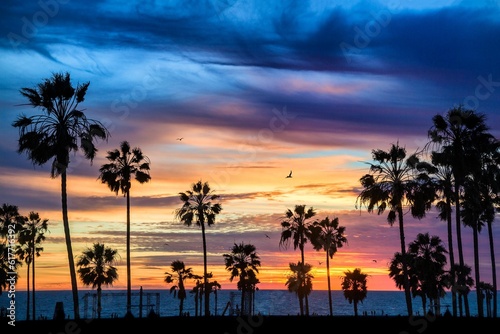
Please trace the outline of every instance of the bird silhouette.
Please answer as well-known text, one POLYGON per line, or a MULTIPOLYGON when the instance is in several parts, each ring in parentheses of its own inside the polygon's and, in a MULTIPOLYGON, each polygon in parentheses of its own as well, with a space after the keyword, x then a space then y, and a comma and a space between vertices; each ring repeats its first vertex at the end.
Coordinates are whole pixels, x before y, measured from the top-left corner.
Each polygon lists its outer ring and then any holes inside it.
POLYGON ((266 237, 270 239, 270 238, 266 233, 265 235, 266 237))
POLYGON ((177 138, 176 140, 182 141, 183 137, 179 137, 181 138, 177 138))
POLYGON ((291 170, 288 176, 285 177, 288 178, 292 178, 292 172, 291 170))
POLYGON ((376 263, 378 261, 374 259, 375 260, 371 260, 376 263))

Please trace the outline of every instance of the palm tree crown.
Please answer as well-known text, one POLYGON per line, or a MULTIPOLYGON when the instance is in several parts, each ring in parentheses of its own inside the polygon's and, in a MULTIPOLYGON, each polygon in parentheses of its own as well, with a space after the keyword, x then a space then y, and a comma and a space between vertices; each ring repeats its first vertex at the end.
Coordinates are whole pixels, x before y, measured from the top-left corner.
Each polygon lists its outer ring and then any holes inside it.
POLYGON ((97 289, 98 305, 97 310, 99 319, 101 312, 101 285, 112 286, 114 281, 118 279, 118 274, 117 269, 114 265, 118 250, 107 247, 102 243, 94 243, 92 248, 88 248, 82 252, 77 262, 78 269, 78 273, 83 284, 97 289))

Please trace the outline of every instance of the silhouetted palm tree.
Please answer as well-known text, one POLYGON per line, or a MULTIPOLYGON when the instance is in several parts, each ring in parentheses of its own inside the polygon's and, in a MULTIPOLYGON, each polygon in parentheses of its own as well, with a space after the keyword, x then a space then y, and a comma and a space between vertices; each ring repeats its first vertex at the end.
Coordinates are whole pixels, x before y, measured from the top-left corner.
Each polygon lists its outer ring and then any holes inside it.
MULTIPOLYGON (((474 138, 480 138, 488 129, 485 123, 485 115, 474 111, 466 109, 461 105, 452 108, 444 115, 437 114, 432 118, 433 124, 428 131, 429 145, 433 145, 436 151, 444 153, 448 160, 448 164, 451 168, 453 173, 454 183, 455 220, 457 239, 457 245, 459 260, 459 266, 453 268, 465 267, 463 251, 461 231, 461 220, 460 199, 463 194, 465 181, 473 166, 479 162, 474 158, 475 150, 472 144, 474 138)), ((466 317, 470 316, 468 300, 467 295, 463 295, 466 317)))
MULTIPOLYGON (((287 248, 291 239, 292 241, 294 250, 299 248, 301 256, 301 261, 303 265, 305 264, 304 249, 305 245, 312 237, 312 226, 313 222, 308 220, 316 215, 316 210, 312 207, 306 209, 306 205, 296 205, 293 211, 289 209, 286 211, 284 219, 281 223, 282 231, 279 244, 279 247, 287 248)), ((309 315, 308 298, 308 294, 304 294, 304 299, 299 301, 301 302, 305 301, 305 309, 306 315, 309 315)), ((303 281, 304 285, 307 281, 303 281)))
POLYGON ((16 284, 20 276, 20 274, 12 275, 13 272, 18 272, 18 268, 23 264, 16 256, 13 260, 11 257, 9 259, 9 254, 11 251, 8 246, 4 243, 0 243, 0 297, 2 294, 3 290, 7 290, 12 283, 16 284))
POLYGON ((242 242, 239 244, 234 243, 230 254, 223 254, 226 270, 231 273, 230 280, 232 282, 234 278, 238 277, 239 281, 237 285, 239 290, 241 291, 241 315, 250 315, 252 311, 252 303, 246 303, 245 297, 247 296, 251 298, 257 281, 256 274, 261 264, 259 255, 257 255, 255 246, 251 244, 245 244, 242 242))
POLYGON ((333 257, 337 250, 347 243, 347 239, 345 236, 345 226, 339 226, 339 220, 337 216, 332 220, 327 217, 322 220, 313 223, 313 236, 311 240, 315 250, 321 250, 325 251, 326 255, 327 279, 328 286, 329 304, 330 316, 334 315, 333 314, 331 289, 330 274, 330 264, 329 259, 333 257))
POLYGON ((300 311, 300 315, 303 316, 304 314, 304 306, 303 300, 311 293, 312 289, 312 280, 314 277, 310 272, 313 267, 309 264, 304 264, 300 261, 297 263, 289 263, 291 274, 289 275, 285 284, 287 287, 289 292, 294 292, 297 296, 299 300, 300 311))
POLYGON ((222 207, 220 203, 216 202, 219 200, 220 196, 214 193, 207 182, 203 182, 200 180, 190 186, 192 188, 184 192, 179 193, 180 199, 183 203, 182 207, 176 210, 175 217, 181 221, 187 226, 191 226, 194 221, 197 226, 201 227, 203 247, 204 269, 204 291, 205 297, 204 304, 205 316, 210 316, 210 308, 209 299, 210 289, 208 289, 207 251, 205 232, 206 226, 211 227, 215 222, 216 216, 222 211, 222 207))
POLYGON ((354 315, 358 317, 358 303, 363 301, 367 295, 367 277, 368 275, 361 272, 361 269, 357 268, 352 271, 345 271, 344 274, 341 285, 345 299, 347 299, 354 307, 354 315))
POLYGON ((50 175, 53 179, 61 175, 62 212, 63 224, 69 264, 74 310, 74 318, 79 320, 79 301, 77 281, 73 254, 68 216, 67 195, 67 172, 70 161, 70 153, 83 149, 84 157, 92 162, 98 150, 93 142, 97 139, 107 139, 109 134, 106 128, 98 121, 87 118, 82 109, 78 109, 79 105, 83 101, 89 86, 89 82, 73 87, 69 73, 54 73, 52 77, 44 81, 33 88, 21 88, 20 93, 30 101, 27 105, 41 109, 42 113, 30 117, 22 115, 11 124, 19 130, 18 153, 25 152, 34 165, 43 165, 52 159, 51 171, 50 175))
POLYGON ((92 248, 87 248, 80 256, 77 262, 78 269, 78 273, 82 282, 86 286, 92 286, 92 288, 97 288, 97 310, 98 318, 101 318, 101 297, 102 285, 107 286, 112 286, 114 282, 118 279, 117 269, 114 265, 118 254, 116 249, 114 249, 107 247, 102 243, 94 243, 92 248))
POLYGON ((131 318, 131 271, 130 248, 130 191, 132 183, 132 177, 141 184, 145 183, 150 181, 150 162, 148 157, 144 155, 141 149, 137 147, 132 148, 126 140, 120 143, 120 148, 107 152, 106 159, 111 162, 101 165, 99 178, 103 184, 107 184, 109 189, 117 194, 120 192, 126 197, 126 239, 127 273, 127 316, 131 318))
POLYGON ((487 317, 493 317, 491 304, 493 297, 493 285, 485 282, 481 282, 477 285, 476 289, 477 287, 480 291, 481 295, 481 304, 484 300, 486 303, 486 309, 487 317))
POLYGON ((16 284, 19 277, 19 275, 9 274, 13 272, 17 272, 22 263, 17 256, 13 259, 9 257, 9 253, 14 250, 8 245, 12 245, 10 242, 10 238, 17 239, 18 235, 21 230, 24 219, 19 213, 17 206, 3 203, 0 209, 0 238, 2 239, 0 243, 0 296, 2 291, 8 287, 12 279, 13 279, 16 284), (15 234, 11 234, 13 230, 15 234))
POLYGON ((444 287, 443 276, 445 272, 444 266, 446 265, 447 261, 446 257, 447 251, 439 236, 430 236, 429 233, 419 233, 415 239, 408 245, 408 253, 413 260, 411 264, 413 273, 416 277, 423 292, 433 303, 435 307, 434 314, 439 315, 439 300, 444 297, 444 287))
MULTIPOLYGON (((465 226, 471 227, 473 233, 475 282, 481 282, 480 277, 479 250, 479 234, 484 226, 488 225, 488 234, 490 245, 490 254, 492 261, 493 285, 496 286, 496 272, 494 258, 494 245, 491 225, 495 219, 496 209, 498 209, 499 201, 498 196, 500 193, 500 143, 489 133, 482 132, 473 136, 471 144, 472 148, 471 158, 475 161, 465 179, 464 184, 464 193, 461 208, 462 221, 465 226)), ((476 293, 478 305, 478 316, 483 318, 484 312, 480 289, 476 289, 476 293)), ((496 298, 494 293, 494 298, 496 303, 496 298)))
MULTIPOLYGON (((419 156, 422 152, 416 152, 407 157, 406 149, 398 144, 392 144, 390 151, 372 150, 372 156, 375 162, 370 164, 370 173, 363 176, 360 180, 361 184, 364 188, 358 196, 357 203, 366 205, 368 212, 373 212, 376 207, 378 215, 389 209, 387 220, 391 227, 398 219, 402 260, 406 260, 405 254, 406 250, 404 227, 404 207, 409 206, 412 216, 420 219, 425 216, 425 211, 431 207, 435 194, 428 186, 428 182, 421 184, 418 180, 422 173, 417 173, 420 162, 419 156), (427 186, 421 190, 419 186, 427 186)), ((408 315, 412 316, 412 303, 407 271, 407 266, 403 264, 403 285, 405 293, 408 315)))
POLYGON ((18 235, 21 229, 24 222, 24 218, 19 213, 18 207, 14 205, 3 203, 0 209, 0 237, 5 241, 9 234, 9 230, 14 230, 16 235, 18 235))
MULTIPOLYGON (((437 202, 435 205, 439 213, 438 214, 439 220, 447 222, 447 236, 448 246, 449 262, 450 270, 455 261, 453 242, 453 219, 452 215, 455 198, 454 195, 454 182, 452 170, 449 164, 449 160, 443 152, 437 152, 433 151, 431 154, 431 160, 436 169, 432 178, 437 196, 437 202)), ((457 300, 456 291, 452 288, 452 312, 453 316, 457 316, 457 300)), ((455 281, 454 275, 453 271, 449 271, 451 281, 455 281)))
POLYGON ((178 298, 180 302, 179 309, 179 316, 182 316, 183 310, 184 300, 186 299, 187 295, 184 283, 186 279, 192 279, 198 276, 194 275, 191 267, 186 268, 184 262, 179 260, 176 260, 171 263, 171 269, 173 273, 165 272, 166 276, 164 281, 168 284, 171 284, 177 281, 177 285, 173 285, 170 289, 170 293, 174 293, 174 298, 178 298))
POLYGON ((29 311, 30 303, 30 266, 32 271, 31 281, 32 287, 31 295, 33 320, 36 320, 35 277, 35 260, 43 250, 41 244, 45 239, 45 233, 48 232, 48 219, 41 219, 38 213, 31 211, 27 217, 23 217, 24 223, 18 237, 19 246, 16 252, 19 255, 20 259, 25 261, 27 265, 27 314, 26 319, 30 321, 30 315, 29 311))

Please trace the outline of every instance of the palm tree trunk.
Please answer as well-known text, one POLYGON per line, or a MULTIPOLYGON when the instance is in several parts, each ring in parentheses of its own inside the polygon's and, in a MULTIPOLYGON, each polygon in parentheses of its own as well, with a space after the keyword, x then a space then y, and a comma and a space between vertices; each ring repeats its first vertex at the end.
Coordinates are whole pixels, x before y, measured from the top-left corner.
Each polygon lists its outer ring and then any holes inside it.
POLYGON ((210 312, 209 305, 209 293, 210 293, 208 285, 208 281, 207 256, 207 250, 205 232, 205 226, 203 218, 203 212, 200 212, 200 223, 202 231, 203 254, 204 264, 204 296, 205 294, 204 303, 205 316, 209 316, 210 312))
MULTIPOLYGON (((453 241, 452 222, 451 207, 451 201, 448 197, 446 200, 447 212, 447 222, 448 244, 448 250, 450 263, 449 264, 451 269, 455 263, 454 254, 453 241)), ((455 289, 451 289, 452 299, 452 313, 455 318, 457 315, 457 298, 455 289)), ((450 272, 452 276, 452 282, 456 282, 456 275, 454 270, 451 270, 450 272)))
MULTIPOLYGON (((460 203, 460 198, 459 189, 461 188, 461 184, 456 181, 455 184, 455 215, 456 230, 457 240, 457 245, 459 256, 459 263, 461 268, 463 268, 465 264, 464 259, 462 242, 461 231, 460 203)), ((468 296, 466 292, 463 296, 463 302, 465 310, 466 317, 470 317, 470 312, 468 302, 468 296)), ((459 301, 462 302, 462 298, 459 298, 459 301)), ((455 181, 457 178, 455 175, 455 181)))
POLYGON ((492 290, 493 296, 493 308, 491 316, 494 318, 498 317, 497 316, 497 290, 496 269, 495 254, 494 247, 494 243, 492 227, 492 222, 488 222, 488 230, 489 244, 491 261, 492 271, 492 278, 493 292, 492 290))
MULTIPOLYGON (((36 252, 34 247, 34 251, 32 263, 32 319, 35 320, 36 320, 36 316, 35 309, 36 309, 35 304, 35 262, 36 252)), ((35 247, 37 246, 35 245, 34 245, 35 247)))
POLYGON ((329 260, 328 251, 326 253, 326 257, 327 275, 328 293, 329 300, 329 304, 330 316, 333 316, 332 297, 331 289, 330 274, 329 260))
POLYGON ((484 313, 483 309, 484 305, 482 301, 482 293, 481 289, 477 288, 478 285, 480 281, 479 262, 478 238, 478 226, 479 222, 475 222, 477 223, 472 227, 473 231, 473 236, 474 258, 475 275, 476 287, 477 302, 478 310, 478 317, 480 318, 484 317, 484 313))
POLYGON ((98 319, 102 318, 101 317, 101 312, 102 308, 101 303, 101 299, 102 295, 101 290, 101 286, 99 285, 97 289, 97 307, 98 319))
POLYGON ((405 237, 404 233, 403 214, 402 208, 400 205, 398 208, 399 228, 401 248, 402 259, 403 265, 403 282, 405 294, 408 316, 413 316, 412 307, 412 301, 409 283, 408 270, 406 259, 406 254, 405 237))
POLYGON ((71 241, 69 222, 68 216, 67 195, 67 177, 66 170, 63 170, 61 174, 61 183, 62 205, 63 224, 64 228, 65 238, 67 250, 71 282, 73 302, 74 308, 74 319, 80 319, 79 310, 79 301, 76 271, 75 267, 71 241))
MULTIPOLYGON (((27 265, 27 301, 26 318, 28 320, 30 320, 30 262, 28 262, 27 265)), ((31 247, 29 250, 30 254, 31 252, 31 247)), ((31 256, 31 255, 32 254, 28 255, 31 256)))
POLYGON ((131 271, 130 248, 130 194, 127 189, 126 198, 126 211, 127 209, 126 216, 127 221, 126 234, 126 246, 127 266, 127 316, 130 316, 132 314, 131 311, 131 271))
MULTIPOLYGON (((301 244, 300 248, 301 254, 302 265, 305 266, 304 246, 305 244, 304 236, 301 236, 301 244)), ((309 315, 309 311, 308 296, 306 293, 304 297, 305 305, 305 313, 308 317, 309 315)), ((302 283, 304 285, 304 289, 305 291, 306 280, 304 279, 303 278, 302 283)))

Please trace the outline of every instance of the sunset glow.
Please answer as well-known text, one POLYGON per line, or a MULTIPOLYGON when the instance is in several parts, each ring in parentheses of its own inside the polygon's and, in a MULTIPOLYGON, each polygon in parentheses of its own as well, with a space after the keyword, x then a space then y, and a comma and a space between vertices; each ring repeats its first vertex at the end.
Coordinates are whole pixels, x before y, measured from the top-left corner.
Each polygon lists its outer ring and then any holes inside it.
MULTIPOLYGON (((123 140, 140 149, 151 160, 151 181, 145 184, 131 183, 131 241, 132 289, 169 289, 164 280, 173 260, 181 260, 199 276, 204 272, 201 230, 196 226, 186 227, 174 215, 182 203, 178 195, 199 180, 206 181, 220 198, 223 209, 213 226, 207 228, 208 270, 224 289, 237 289, 225 267, 223 257, 236 242, 254 244, 262 264, 258 272, 259 289, 284 289, 290 263, 300 261, 300 250, 280 247, 281 223, 286 211, 299 204, 316 209, 315 219, 337 218, 346 229, 347 244, 330 259, 331 289, 340 290, 340 279, 346 271, 359 268, 368 275, 368 290, 399 290, 388 274, 388 263, 400 248, 399 229, 387 223, 386 212, 378 216, 355 204, 361 189, 359 179, 368 172, 372 149, 387 149, 397 141, 411 153, 425 146, 433 115, 442 114, 457 104, 465 104, 485 114, 492 133, 498 138, 500 131, 500 9, 498 3, 479 5, 465 0, 439 6, 432 1, 374 1, 303 1, 208 1, 198 7, 192 2, 174 7, 175 1, 128 1, 57 2, 57 9, 43 22, 32 22, 36 30, 28 34, 25 23, 46 10, 36 2, 4 2, 0 5, 2 21, 0 104, 0 203, 16 205, 23 216, 33 211, 50 220, 43 251, 36 261, 36 285, 38 290, 66 290, 71 288, 61 210, 61 178, 50 179, 50 163, 34 167, 25 154, 17 154, 19 134, 11 123, 21 114, 31 115, 41 112, 28 106, 19 91, 22 87, 34 87, 55 72, 70 72, 74 83, 91 82, 82 107, 87 117, 103 122, 111 133, 110 140, 98 143, 98 156, 90 163, 80 152, 71 158, 68 180, 68 205, 72 245, 75 258, 97 241, 118 250, 118 281, 110 289, 126 289, 126 202, 122 193, 116 194, 98 180, 100 166, 106 162, 106 151, 117 149, 123 140)), ((440 236, 446 245, 446 224, 438 219, 435 207, 421 221, 405 215, 406 245, 421 231, 440 236)), ((306 244, 305 261, 313 266, 313 290, 327 290, 326 255, 306 244)), ((492 280, 486 232, 480 234, 480 252, 484 252, 481 274, 485 281, 492 280)), ((464 227, 463 238, 466 263, 473 264, 472 231, 464 227)), ((20 268, 18 290, 26 290, 26 265, 20 268)), ((500 228, 493 224, 498 246, 500 228)))

